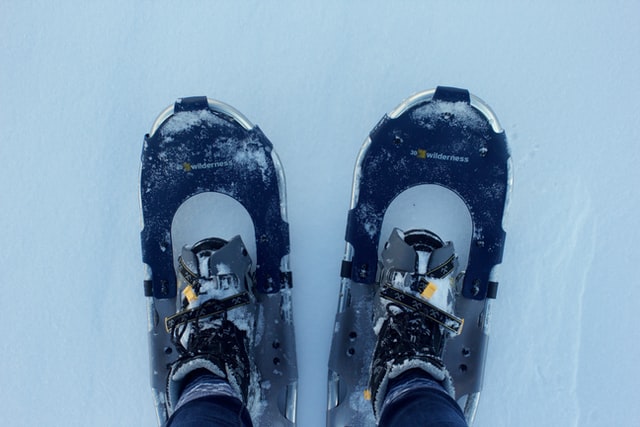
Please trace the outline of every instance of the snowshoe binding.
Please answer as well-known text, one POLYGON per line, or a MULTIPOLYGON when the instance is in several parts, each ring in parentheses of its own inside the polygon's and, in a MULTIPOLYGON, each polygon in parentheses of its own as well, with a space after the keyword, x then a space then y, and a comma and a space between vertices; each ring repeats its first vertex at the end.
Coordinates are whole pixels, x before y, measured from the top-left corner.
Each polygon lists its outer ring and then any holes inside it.
POLYGON ((179 295, 177 313, 165 319, 165 326, 180 357, 171 366, 167 384, 168 409, 172 412, 185 379, 196 370, 205 370, 229 383, 243 402, 252 402, 259 397, 253 392, 259 389, 257 371, 251 350, 256 324, 255 299, 252 294, 253 282, 250 272, 251 260, 239 236, 228 242, 215 238, 205 239, 191 247, 185 246, 179 259, 178 287, 179 295))
POLYGON ((455 282, 457 262, 451 242, 444 243, 437 235, 425 230, 410 230, 406 234, 395 228, 382 253, 378 273, 374 327, 377 337, 371 367, 370 390, 374 413, 378 419, 389 381, 412 369, 421 369, 443 385, 450 394, 454 395, 453 383, 442 359, 445 341, 450 336, 458 335, 462 330, 463 320, 454 316, 455 282))

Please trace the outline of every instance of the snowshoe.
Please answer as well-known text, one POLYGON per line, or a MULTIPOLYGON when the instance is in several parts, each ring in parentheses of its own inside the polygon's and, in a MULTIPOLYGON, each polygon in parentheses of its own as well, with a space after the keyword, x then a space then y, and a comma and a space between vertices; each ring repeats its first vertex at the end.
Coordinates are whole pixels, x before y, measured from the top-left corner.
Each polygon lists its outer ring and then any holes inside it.
MULTIPOLYGON (((356 161, 351 203, 347 221, 345 254, 342 262, 340 292, 329 364, 327 426, 368 426, 377 424, 374 409, 383 380, 401 360, 416 359, 439 369, 442 363, 443 381, 450 387, 468 422, 472 424, 481 390, 489 331, 491 301, 496 297, 505 236, 503 221, 511 185, 510 158, 505 135, 495 115, 485 103, 465 90, 445 87, 439 87, 408 98, 379 122, 365 142, 356 161), (385 241, 395 228, 403 230, 433 230, 455 243, 461 273, 456 276, 451 301, 454 310, 425 308, 423 292, 430 293, 428 274, 422 281, 405 274, 389 278, 382 253, 385 241), (398 330, 397 323, 415 322, 425 312, 430 322, 438 325, 430 337, 420 338, 430 352, 408 347, 396 359, 378 362, 373 358, 383 353, 375 347, 381 327, 380 300, 385 301, 386 319, 391 319, 384 327, 398 330), (387 286, 406 281, 402 287, 387 286)), ((405 250, 410 253, 417 251, 409 242, 414 239, 444 243, 425 231, 415 234, 407 231, 405 250)), ((413 271, 414 265, 406 265, 402 271, 413 271)), ((444 262, 445 269, 454 267, 444 262)))
POLYGON ((182 98, 161 113, 144 139, 140 186, 143 226, 141 234, 142 254, 145 271, 144 288, 148 303, 148 311, 151 381, 159 424, 164 424, 171 412, 175 392, 184 376, 196 365, 228 380, 244 399, 255 425, 276 426, 295 426, 297 371, 291 301, 292 276, 289 267, 289 230, 287 220, 285 185, 283 169, 272 145, 259 128, 229 105, 204 97, 182 98))

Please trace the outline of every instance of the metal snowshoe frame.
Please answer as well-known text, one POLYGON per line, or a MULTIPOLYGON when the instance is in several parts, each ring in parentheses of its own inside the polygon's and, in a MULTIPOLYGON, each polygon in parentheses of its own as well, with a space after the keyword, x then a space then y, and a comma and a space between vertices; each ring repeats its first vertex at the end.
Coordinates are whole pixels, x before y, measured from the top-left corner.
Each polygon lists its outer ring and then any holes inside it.
POLYGON ((481 391, 489 332, 491 300, 496 297, 498 282, 498 268, 502 259, 505 236, 503 225, 512 181, 509 150, 504 132, 491 108, 479 98, 462 89, 439 87, 415 95, 405 100, 378 123, 362 146, 356 164, 346 232, 346 247, 342 265, 340 293, 329 365, 327 426, 367 426, 375 423, 368 396, 369 367, 376 338, 372 323, 381 226, 387 209, 393 200, 406 190, 419 185, 434 184, 452 191, 463 200, 471 216, 473 229, 467 266, 460 266, 464 273, 463 286, 456 302, 456 315, 466 320, 461 334, 448 340, 444 355, 444 361, 453 379, 458 401, 469 424, 473 423, 481 391), (432 115, 420 117, 419 109, 432 107, 432 115), (437 110, 438 103, 451 103, 455 108, 437 110), (466 121, 454 116, 458 113, 469 116, 466 121))
POLYGON ((287 426, 295 426, 297 391, 297 368, 291 302, 292 279, 289 264, 289 227, 287 222, 286 195, 284 171, 271 143, 262 132, 237 110, 227 104, 204 97, 182 98, 161 112, 144 140, 140 178, 140 197, 143 225, 141 236, 143 262, 145 266, 144 290, 147 300, 151 374, 151 382, 159 423, 163 424, 168 418, 164 395, 169 367, 179 356, 165 328, 165 320, 176 313, 176 277, 172 235, 172 221, 180 206, 190 198, 205 193, 218 193, 232 197, 244 207, 254 223, 256 251, 254 292, 262 319, 260 334, 251 350, 261 376, 260 385, 266 404, 257 423, 287 426), (163 135, 168 126, 180 127, 179 113, 200 114, 214 119, 196 122, 168 135, 163 135), (240 149, 260 156, 260 167, 244 168, 233 160, 240 149))

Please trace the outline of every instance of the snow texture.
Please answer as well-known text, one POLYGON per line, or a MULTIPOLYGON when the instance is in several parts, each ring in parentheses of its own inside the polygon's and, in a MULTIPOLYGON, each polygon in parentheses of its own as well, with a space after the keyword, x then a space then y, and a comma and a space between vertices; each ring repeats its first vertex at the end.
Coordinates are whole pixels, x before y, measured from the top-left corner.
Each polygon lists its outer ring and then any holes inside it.
POLYGON ((486 128, 487 124, 474 108, 469 108, 468 104, 461 102, 451 102, 439 101, 430 103, 418 108, 411 113, 411 117, 417 124, 428 129, 433 129, 438 121, 447 121, 451 126, 458 127, 479 129, 486 128))
POLYGON ((203 126, 204 125, 229 126, 229 123, 207 110, 199 110, 195 111, 179 112, 174 114, 172 120, 169 121, 161 128, 160 133, 165 141, 170 142, 173 136, 186 132, 195 127, 203 126))
MULTIPOLYGON (((640 367, 637 270, 640 235, 637 225, 640 148, 637 101, 640 97, 640 4, 636 1, 605 2, 553 1, 524 2, 484 1, 382 2, 210 2, 130 1, 88 2, 4 1, 0 7, 0 160, 2 302, 0 308, 4 329, 0 419, 14 426, 152 426, 156 423, 149 383, 146 315, 139 235, 138 173, 143 139, 158 113, 181 97, 205 95, 233 105, 263 130, 276 148, 286 172, 294 285, 293 300, 299 367, 298 420, 301 427, 325 425, 327 365, 339 288, 339 272, 355 160, 364 138, 381 117, 413 93, 440 85, 466 87, 493 107, 510 141, 515 181, 498 298, 493 305, 492 328, 484 386, 475 426, 537 426, 542 412, 548 425, 591 427, 640 425, 640 406, 636 404, 640 367)), ((444 240, 454 239, 434 228, 444 240)))

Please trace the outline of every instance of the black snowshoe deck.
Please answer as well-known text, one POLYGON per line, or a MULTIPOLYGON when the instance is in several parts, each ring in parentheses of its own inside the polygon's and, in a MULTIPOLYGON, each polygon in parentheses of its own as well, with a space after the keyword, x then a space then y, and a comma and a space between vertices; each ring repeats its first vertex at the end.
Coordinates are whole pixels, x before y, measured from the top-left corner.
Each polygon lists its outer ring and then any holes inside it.
MULTIPOLYGON (((348 217, 346 236, 347 245, 341 273, 342 278, 339 303, 329 364, 328 411, 327 426, 367 426, 375 424, 371 402, 367 400, 370 360, 376 337, 373 330, 372 317, 380 241, 382 225, 388 206, 402 193, 416 186, 437 185, 450 190, 463 200, 469 212, 473 229, 468 250, 468 264, 460 267, 465 273, 461 292, 456 301, 456 316, 466 319, 462 333, 448 341, 444 357, 445 363, 453 378, 458 402, 463 408, 468 421, 472 422, 481 389, 488 334, 490 299, 495 298, 497 290, 497 266, 501 263, 504 241, 503 218, 511 182, 508 149, 505 135, 488 106, 465 90, 440 87, 435 90, 420 93, 408 99, 378 123, 363 146, 356 165, 351 206, 348 217)), ((419 226, 438 232, 425 223, 419 226)), ((437 205, 439 200, 429 200, 430 204, 437 205)))
POLYGON ((240 203, 249 215, 255 231, 255 251, 255 294, 259 308, 258 333, 252 349, 260 375, 261 400, 253 403, 254 408, 248 408, 253 415, 258 414, 257 425, 290 426, 295 425, 297 374, 291 306, 291 273, 288 266, 289 246, 289 229, 286 217, 286 203, 284 173, 270 142, 261 131, 231 106, 203 97, 180 99, 158 117, 150 133, 145 136, 142 158, 140 193, 144 227, 141 233, 143 260, 146 267, 145 294, 148 298, 150 352, 151 356, 151 380, 160 424, 167 419, 164 397, 168 367, 178 356, 165 327, 165 320, 172 318, 176 310, 176 242, 172 241, 172 225, 177 211, 187 200, 206 193, 225 194, 240 203))

